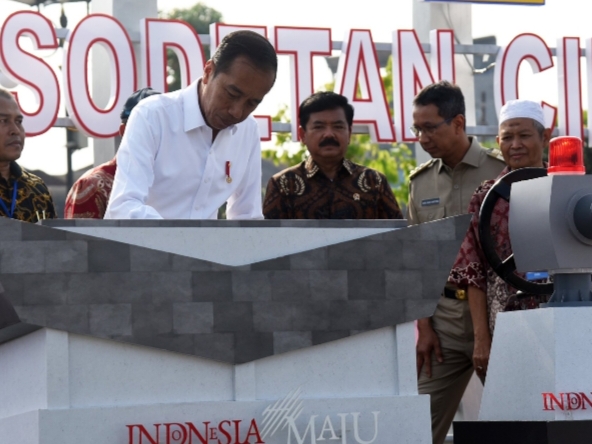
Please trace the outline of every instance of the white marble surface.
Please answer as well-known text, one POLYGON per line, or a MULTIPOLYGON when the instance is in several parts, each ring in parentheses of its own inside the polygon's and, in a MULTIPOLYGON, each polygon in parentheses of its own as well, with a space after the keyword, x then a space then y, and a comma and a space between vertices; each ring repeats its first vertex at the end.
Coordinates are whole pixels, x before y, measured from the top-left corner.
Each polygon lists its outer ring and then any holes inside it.
MULTIPOLYGON (((258 431, 266 444, 317 444, 326 443, 345 444, 368 443, 431 444, 429 409, 429 400, 427 396, 408 397, 390 397, 335 399, 296 399, 301 413, 293 415, 293 421, 287 421, 272 434, 273 428, 263 436, 266 424, 264 411, 275 403, 267 401, 191 403, 184 404, 40 411, 38 420, 30 414, 0 420, 0 444, 140 444, 138 427, 133 427, 131 436, 128 425, 143 425, 154 441, 158 437, 161 444, 187 444, 189 440, 178 435, 176 440, 171 433, 190 422, 203 434, 205 427, 204 422, 209 422, 208 427, 216 427, 223 421, 237 421, 244 418, 239 425, 240 441, 234 440, 234 423, 225 426, 232 438, 232 443, 244 442, 252 420, 256 421, 258 431), (172 440, 167 441, 166 423, 177 423, 169 428, 172 440), (32 439, 31 434, 37 427, 39 431, 38 440, 32 439), (158 435, 154 424, 160 424, 158 435), (8 430, 11 441, 5 440, 8 430), (13 429, 18 422, 19 430, 13 429)), ((209 439, 210 443, 226 443, 230 441, 218 431, 215 439, 209 439)), ((202 442, 192 432, 192 443, 202 442)), ((151 442, 144 434, 142 443, 146 444, 151 442)), ((257 442, 252 435, 249 443, 257 442)))
POLYGON ((238 368, 254 365, 253 378, 255 399, 276 399, 284 394, 287 387, 301 387, 308 397, 350 397, 373 396, 393 396, 401 393, 410 394, 417 394, 417 382, 408 378, 411 358, 400 364, 406 377, 399 379, 399 372, 397 357, 397 339, 394 326, 363 333, 332 342, 273 356, 238 366, 238 368))
POLYGON ((172 402, 193 402, 198 401, 233 400, 233 365, 168 351, 73 334, 69 334, 70 340, 70 358, 69 367, 70 389, 70 406, 77 407, 148 404, 172 402))
POLYGON ((236 366, 166 351, 47 329, 43 329, 0 346, 0 369, 9 369, 0 380, 0 444, 91 444, 131 443, 126 425, 172 422, 184 423, 189 421, 201 426, 205 420, 213 422, 254 418, 261 428, 265 426, 266 410, 277 402, 284 406, 289 399, 302 408, 300 414, 293 410, 294 425, 304 437, 307 427, 316 427, 315 438, 307 437, 305 441, 287 437, 291 430, 288 424, 264 442, 275 443, 328 441, 351 442, 388 442, 396 434, 398 443, 428 444, 430 440, 429 397, 417 395, 414 358, 414 332, 412 323, 362 333, 330 343, 314 346, 236 366), (346 439, 342 441, 337 429, 345 429, 346 439), (354 419, 358 421, 359 440, 356 440, 354 419), (372 440, 376 415, 377 438, 372 440), (16 424, 22 432, 14 430, 16 424))
POLYGON ((275 228, 239 227, 223 227, 224 236, 220 236, 220 228, 197 227, 56 227, 54 228, 172 253, 231 266, 239 266, 271 259, 390 231, 395 229, 373 228, 303 228, 279 227, 275 228))
POLYGON ((592 307, 580 307, 576 308, 562 307, 502 313, 498 314, 487 377, 479 416, 479 420, 555 420, 592 419, 592 408, 572 410, 544 410, 543 393, 554 393, 557 397, 559 393, 583 392, 592 400, 592 379, 591 375, 592 361, 592 307))
POLYGON ((47 397, 48 391, 46 345, 45 338, 47 330, 41 330, 11 341, 0 346, 0 418, 14 415, 36 409, 43 409, 48 407, 47 397))

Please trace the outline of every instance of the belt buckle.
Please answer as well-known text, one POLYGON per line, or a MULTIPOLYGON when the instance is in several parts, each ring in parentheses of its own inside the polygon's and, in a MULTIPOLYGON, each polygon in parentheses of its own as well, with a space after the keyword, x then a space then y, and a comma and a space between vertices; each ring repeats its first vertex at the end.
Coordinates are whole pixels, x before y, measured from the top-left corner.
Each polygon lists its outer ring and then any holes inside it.
POLYGON ((457 289, 455 292, 455 295, 456 299, 461 300, 465 300, 467 299, 467 295, 465 290, 461 289, 457 289))

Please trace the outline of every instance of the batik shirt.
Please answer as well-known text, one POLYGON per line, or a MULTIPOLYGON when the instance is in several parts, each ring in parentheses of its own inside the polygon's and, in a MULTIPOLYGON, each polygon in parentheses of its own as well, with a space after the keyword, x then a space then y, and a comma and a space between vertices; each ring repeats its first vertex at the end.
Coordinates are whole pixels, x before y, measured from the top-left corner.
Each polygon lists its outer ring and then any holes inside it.
MULTIPOLYGON (((472 214, 471 222, 449 277, 448 282, 461 289, 466 289, 470 286, 477 287, 486 294, 487 301, 488 321, 490 332, 493 334, 497 312, 508 310, 508 304, 511 299, 511 310, 519 309, 536 308, 541 299, 536 297, 531 297, 518 301, 511 297, 516 294, 516 290, 496 274, 489 264, 483 253, 479 235, 479 212, 482 204, 488 192, 499 178, 510 172, 507 166, 496 179, 485 181, 475 192, 470 202, 468 212, 472 214)), ((504 259, 512 254, 509 232, 509 203, 503 199, 498 199, 494 207, 491 218, 491 235, 499 257, 504 259)))
POLYGON ((263 209, 266 219, 401 219, 402 214, 388 182, 384 175, 372 169, 355 164, 345 158, 333 181, 326 177, 310 156, 306 161, 274 175, 268 183, 263 209))
POLYGON ((117 166, 115 158, 88 171, 78 179, 69 192, 66 200, 64 212, 64 218, 68 219, 75 218, 86 218, 103 219, 109 199, 117 166))
POLYGON ((13 203, 14 196, 14 213, 11 218, 29 222, 36 222, 41 219, 45 219, 55 218, 56 214, 52 198, 47 187, 41 178, 23 169, 15 162, 11 162, 10 167, 9 179, 0 176, 0 199, 2 199, 4 206, 0 205, 0 216, 9 218, 13 203), (14 189, 16 185, 16 197, 14 194, 14 189))

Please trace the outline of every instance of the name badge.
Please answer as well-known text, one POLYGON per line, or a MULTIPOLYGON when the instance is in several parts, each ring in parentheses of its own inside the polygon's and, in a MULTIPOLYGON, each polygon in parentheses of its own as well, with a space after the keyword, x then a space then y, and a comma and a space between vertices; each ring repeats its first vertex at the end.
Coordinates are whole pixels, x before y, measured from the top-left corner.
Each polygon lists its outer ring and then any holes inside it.
POLYGON ((421 206, 424 207, 438 205, 440 202, 440 198, 432 198, 428 199, 425 199, 421 201, 421 206))

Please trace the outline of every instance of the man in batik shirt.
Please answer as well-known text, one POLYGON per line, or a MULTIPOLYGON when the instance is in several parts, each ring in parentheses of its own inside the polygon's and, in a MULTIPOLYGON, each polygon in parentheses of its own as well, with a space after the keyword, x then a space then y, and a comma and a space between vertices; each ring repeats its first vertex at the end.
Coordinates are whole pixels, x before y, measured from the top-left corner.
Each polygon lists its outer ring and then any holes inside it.
MULTIPOLYGON (((78 179, 69 192, 66 200, 64 212, 64 218, 68 219, 75 218, 86 218, 103 219, 109 199, 117 166, 115 156, 113 159, 90 170, 85 173, 78 179)), ((121 120, 119 131, 120 136, 123 136, 127 122, 133 108, 142 100, 152 95, 161 94, 151 88, 147 87, 134 92, 128 99, 125 104, 120 116, 121 120)))
MULTIPOLYGON (((486 195, 497 179, 484 182, 475 192, 471 200, 469 210, 473 215, 470 225, 450 275, 449 282, 458 288, 467 290, 470 309, 474 330, 473 366, 482 380, 486 375, 496 314, 504 309, 509 299, 517 291, 504 281, 492 270, 484 256, 479 237, 479 210, 486 195)), ((497 140, 507 166, 498 178, 502 177, 510 171, 527 167, 544 167, 543 158, 543 150, 550 140, 551 130, 545 128, 543 109, 540 104, 526 100, 511 100, 501 108, 497 140)), ((508 226, 509 202, 499 198, 494 208, 491 221, 492 235, 499 257, 507 257, 512 254, 508 226)))
POLYGON ((263 208, 264 218, 271 219, 401 219, 402 214, 386 177, 377 171, 354 163, 344 158, 350 141, 354 110, 344 96, 331 92, 318 92, 303 101, 299 110, 299 135, 302 142, 307 148, 310 157, 298 165, 277 173, 269 180, 263 208))
POLYGON ((7 90, 0 88, 0 216, 28 222, 36 222, 42 219, 56 218, 53 201, 47 187, 42 179, 20 167, 16 161, 20 158, 25 142, 25 130, 23 124, 23 117, 18 104, 11 93, 7 90))

